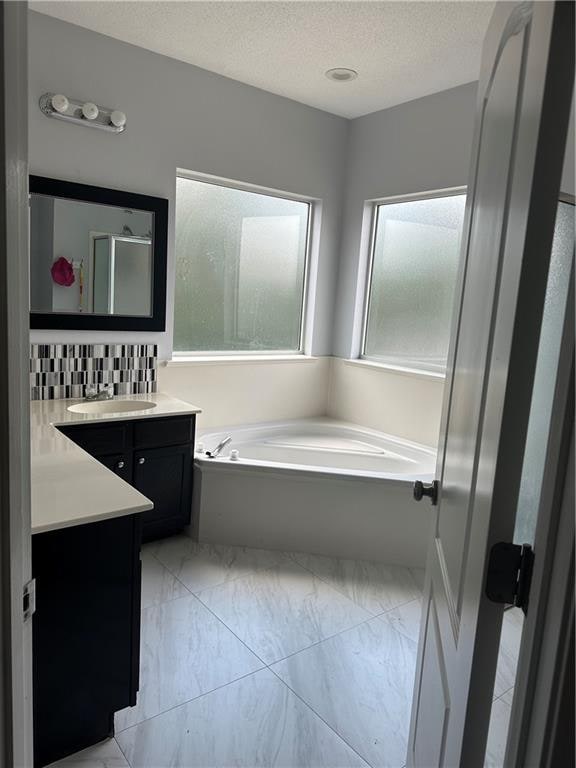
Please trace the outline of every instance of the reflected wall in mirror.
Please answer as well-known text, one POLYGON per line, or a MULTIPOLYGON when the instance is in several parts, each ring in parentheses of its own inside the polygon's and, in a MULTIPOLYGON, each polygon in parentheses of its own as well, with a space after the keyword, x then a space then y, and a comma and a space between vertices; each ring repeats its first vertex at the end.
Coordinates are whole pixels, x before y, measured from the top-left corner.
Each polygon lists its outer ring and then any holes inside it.
POLYGON ((152 235, 153 217, 150 212, 125 209, 32 194, 30 208, 31 238, 30 262, 31 272, 31 311, 36 312, 62 312, 150 316, 152 287, 152 235))
POLYGON ((62 328, 118 330, 165 330, 167 200, 32 176, 30 180, 30 296, 32 328, 62 328))

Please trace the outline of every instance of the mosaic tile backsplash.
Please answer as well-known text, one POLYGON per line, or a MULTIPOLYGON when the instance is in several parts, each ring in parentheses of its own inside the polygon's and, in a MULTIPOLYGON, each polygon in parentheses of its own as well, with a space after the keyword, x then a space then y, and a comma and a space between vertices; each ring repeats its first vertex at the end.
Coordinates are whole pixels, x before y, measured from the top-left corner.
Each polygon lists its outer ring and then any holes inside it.
POLYGON ((86 387, 93 387, 99 384, 113 385, 115 395, 142 394, 157 392, 157 346, 150 344, 31 344, 30 373, 31 400, 38 400, 72 398, 81 398, 85 396, 86 387))

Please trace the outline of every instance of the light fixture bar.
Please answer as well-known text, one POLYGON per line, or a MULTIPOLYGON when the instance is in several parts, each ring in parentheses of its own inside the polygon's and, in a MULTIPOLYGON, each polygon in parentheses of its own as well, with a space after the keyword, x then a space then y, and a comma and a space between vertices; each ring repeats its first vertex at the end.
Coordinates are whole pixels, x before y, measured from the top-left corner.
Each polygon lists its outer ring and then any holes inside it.
POLYGON ((39 100, 39 106, 44 115, 71 123, 95 128, 113 133, 122 133, 126 127, 126 115, 121 111, 99 106, 91 102, 85 102, 65 97, 60 94, 44 93, 39 100))

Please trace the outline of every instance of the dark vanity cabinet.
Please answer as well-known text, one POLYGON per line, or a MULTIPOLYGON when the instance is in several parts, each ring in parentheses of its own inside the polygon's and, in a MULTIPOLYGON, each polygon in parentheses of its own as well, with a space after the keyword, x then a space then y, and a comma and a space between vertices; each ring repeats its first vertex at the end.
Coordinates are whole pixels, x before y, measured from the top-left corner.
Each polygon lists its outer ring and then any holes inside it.
POLYGON ((139 682, 141 566, 140 555, 142 515, 136 514, 37 534, 32 537, 32 565, 36 586, 36 610, 33 617, 33 669, 34 765, 38 768, 101 741, 114 733, 114 712, 135 705, 139 682))
POLYGON ((192 480, 195 421, 195 415, 147 418, 130 421, 98 422, 88 424, 60 426, 60 430, 102 463, 136 488, 154 503, 154 509, 141 514, 143 524, 143 540, 146 541, 176 533, 190 522, 192 491, 192 480))
POLYGON ((142 541, 177 532, 190 521, 195 416, 188 415, 60 426, 60 430, 103 464, 139 490, 155 504, 152 510, 35 534, 32 540, 32 569, 36 584, 36 611, 33 617, 33 690, 35 767, 39 768, 98 742, 114 734, 114 713, 135 704, 139 684, 141 572, 140 550, 142 541))

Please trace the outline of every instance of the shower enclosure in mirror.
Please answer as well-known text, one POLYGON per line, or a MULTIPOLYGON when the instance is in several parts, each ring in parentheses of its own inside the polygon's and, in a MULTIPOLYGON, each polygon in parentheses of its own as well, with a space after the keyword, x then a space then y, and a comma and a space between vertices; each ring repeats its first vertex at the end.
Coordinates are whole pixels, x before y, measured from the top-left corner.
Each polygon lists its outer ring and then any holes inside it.
POLYGON ((168 202, 164 199, 34 176, 30 176, 30 299, 32 328, 103 330, 138 330, 161 331, 165 328, 166 263, 168 202))

